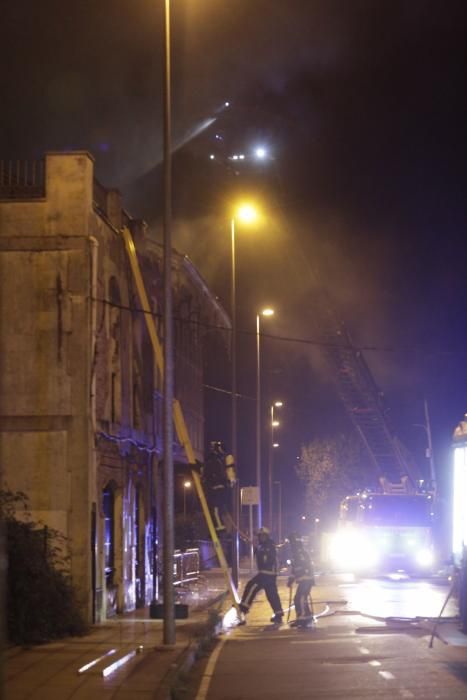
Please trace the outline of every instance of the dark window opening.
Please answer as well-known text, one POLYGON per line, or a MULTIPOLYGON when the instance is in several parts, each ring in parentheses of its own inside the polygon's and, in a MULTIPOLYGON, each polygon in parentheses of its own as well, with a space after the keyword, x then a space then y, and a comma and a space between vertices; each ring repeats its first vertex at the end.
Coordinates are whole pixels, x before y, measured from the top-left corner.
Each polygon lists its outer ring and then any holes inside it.
POLYGON ((141 535, 140 521, 141 515, 141 489, 139 485, 136 489, 135 498, 135 544, 136 560, 135 564, 136 572, 136 577, 140 579, 141 573, 141 543, 140 539, 141 535))
POLYGON ((113 584, 114 580, 115 540, 115 505, 114 492, 112 488, 108 487, 103 492, 104 529, 104 561, 106 581, 107 585, 113 584))

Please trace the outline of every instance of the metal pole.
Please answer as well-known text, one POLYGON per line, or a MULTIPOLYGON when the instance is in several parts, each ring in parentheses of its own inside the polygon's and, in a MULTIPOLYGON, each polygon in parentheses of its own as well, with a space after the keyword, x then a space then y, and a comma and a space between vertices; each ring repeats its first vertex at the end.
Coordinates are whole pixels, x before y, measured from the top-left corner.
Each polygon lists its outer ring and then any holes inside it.
POLYGON ((165 645, 175 645, 175 624, 173 572, 174 538, 174 485, 173 462, 173 385, 174 371, 173 348, 173 313, 171 259, 172 252, 171 231, 172 166, 171 159, 171 72, 170 39, 170 0, 164 0, 164 48, 163 93, 163 129, 164 145, 163 150, 164 172, 164 205, 163 228, 164 256, 164 402, 164 416, 163 443, 164 447, 163 522, 163 585, 164 607, 163 640, 165 645))
POLYGON ((270 437, 270 441, 268 453, 268 478, 269 506, 269 516, 268 520, 270 529, 272 534, 273 528, 273 453, 274 431, 274 404, 272 404, 270 408, 270 418, 271 422, 270 429, 271 432, 270 437))
POLYGON ((278 485, 278 543, 282 542, 282 486, 280 481, 273 482, 278 485))
POLYGON ((260 317, 257 313, 256 320, 256 480, 258 491, 258 510, 257 514, 258 524, 258 528, 262 527, 261 485, 261 388, 260 365, 260 317))
POLYGON ((231 404, 231 447, 236 465, 237 473, 237 479, 232 490, 232 514, 235 525, 232 529, 232 549, 231 553, 232 563, 232 579, 235 586, 238 587, 239 577, 239 538, 237 529, 240 525, 239 490, 238 468, 237 457, 237 364, 236 341, 236 267, 235 244, 235 221, 233 217, 231 220, 231 319, 232 323, 231 344, 232 389, 231 404))
MULTIPOLYGON (((7 569, 8 565, 6 546, 6 527, 1 504, 0 505, 0 700, 6 699, 5 680, 5 656, 7 646, 6 603, 7 569)), ((0 479, 0 487, 3 485, 0 479)))
POLYGON ((430 472, 432 487, 436 495, 436 475, 433 452, 431 431, 430 420, 429 416, 428 403, 426 399, 424 401, 425 418, 426 428, 428 443, 429 456, 430 464, 430 472))
POLYGON ((250 573, 252 573, 254 568, 254 556, 253 533, 253 507, 250 503, 249 508, 249 527, 250 549, 250 573))
POLYGON ((280 481, 278 482, 279 488, 279 542, 283 542, 282 518, 282 485, 280 481))

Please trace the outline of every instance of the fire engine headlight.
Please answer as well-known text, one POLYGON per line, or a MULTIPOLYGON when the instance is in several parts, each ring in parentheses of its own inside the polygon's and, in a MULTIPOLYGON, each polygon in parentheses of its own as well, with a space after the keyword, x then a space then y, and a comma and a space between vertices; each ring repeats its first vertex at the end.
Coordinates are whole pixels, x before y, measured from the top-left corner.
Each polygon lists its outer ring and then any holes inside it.
POLYGON ((417 564, 423 567, 429 567, 433 565, 434 561, 434 557, 433 553, 430 549, 426 548, 422 548, 417 552, 416 556, 416 560, 417 564))
POLYGON ((359 569, 375 565, 378 560, 378 553, 376 548, 368 541, 366 537, 358 533, 337 533, 332 541, 330 553, 333 561, 337 566, 349 568, 350 570, 359 569))

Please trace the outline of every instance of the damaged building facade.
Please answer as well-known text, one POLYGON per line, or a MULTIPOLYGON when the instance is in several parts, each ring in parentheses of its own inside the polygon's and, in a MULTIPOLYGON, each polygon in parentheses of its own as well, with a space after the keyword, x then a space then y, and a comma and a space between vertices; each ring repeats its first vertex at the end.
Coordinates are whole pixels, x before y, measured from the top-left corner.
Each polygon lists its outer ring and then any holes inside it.
MULTIPOLYGON (((72 579, 85 605, 88 621, 101 621, 112 614, 148 604, 157 592, 158 466, 162 456, 162 379, 157 369, 120 230, 127 225, 133 236, 146 288, 160 336, 162 324, 162 247, 149 239, 144 222, 131 219, 122 208, 120 193, 103 188, 95 179, 93 158, 86 152, 49 153, 41 164, 5 164, 0 174, 0 458, 2 487, 27 494, 33 519, 65 534, 68 543, 72 579)), ((197 458, 204 459, 203 368, 207 328, 230 326, 229 319, 188 258, 173 251, 172 261, 174 293, 175 395, 180 400, 197 458)), ((174 461, 185 461, 180 448, 174 444, 174 461)))

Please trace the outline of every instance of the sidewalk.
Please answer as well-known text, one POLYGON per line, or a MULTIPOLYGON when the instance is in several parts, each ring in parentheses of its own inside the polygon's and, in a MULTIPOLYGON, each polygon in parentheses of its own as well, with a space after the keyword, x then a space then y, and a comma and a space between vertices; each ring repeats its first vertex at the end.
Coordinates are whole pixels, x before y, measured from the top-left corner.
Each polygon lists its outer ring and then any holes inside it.
MULTIPOLYGON (((176 643, 174 647, 163 646, 163 620, 150 620, 148 607, 116 617, 93 627, 87 636, 70 638, 28 649, 13 647, 6 653, 6 700, 169 700, 178 675, 192 664, 202 641, 212 636, 215 615, 218 610, 228 611, 232 607, 229 599, 222 600, 226 587, 223 574, 218 569, 203 573, 202 579, 189 585, 179 600, 189 605, 189 619, 176 621, 176 643)), ((340 626, 349 613, 346 601, 337 587, 318 577, 318 586, 314 589, 315 615, 325 614, 318 627, 326 621, 326 627, 340 626), (341 610, 344 617, 331 615, 336 609, 341 610)), ((455 622, 450 621, 439 624, 433 652, 452 664, 464 665, 466 661, 467 636, 460 633, 455 622)), ((257 605, 249 617, 250 623, 268 626, 270 611, 264 599, 264 594, 260 594, 257 605)), ((283 604, 287 604, 289 592, 286 586, 286 577, 282 576, 278 580, 283 604)), ((380 621, 361 618, 369 629, 382 627, 380 621)), ((241 591, 249 574, 248 570, 241 570, 241 591)), ((427 640, 432 629, 430 625, 425 634, 427 640)))
POLYGON ((436 625, 436 635, 444 644, 457 647, 463 647, 467 658, 467 635, 462 632, 460 628, 460 622, 456 621, 442 621, 436 625))
POLYGON ((211 634, 214 615, 226 586, 220 569, 203 573, 203 581, 189 585, 181 599, 189 604, 189 619, 176 621, 176 644, 172 647, 163 646, 163 621, 149 619, 149 609, 145 608, 113 618, 93 627, 87 636, 70 638, 26 649, 14 647, 6 652, 6 700, 13 700, 121 700, 163 700, 170 697, 170 689, 177 672, 195 656, 197 646, 203 638, 211 634))

